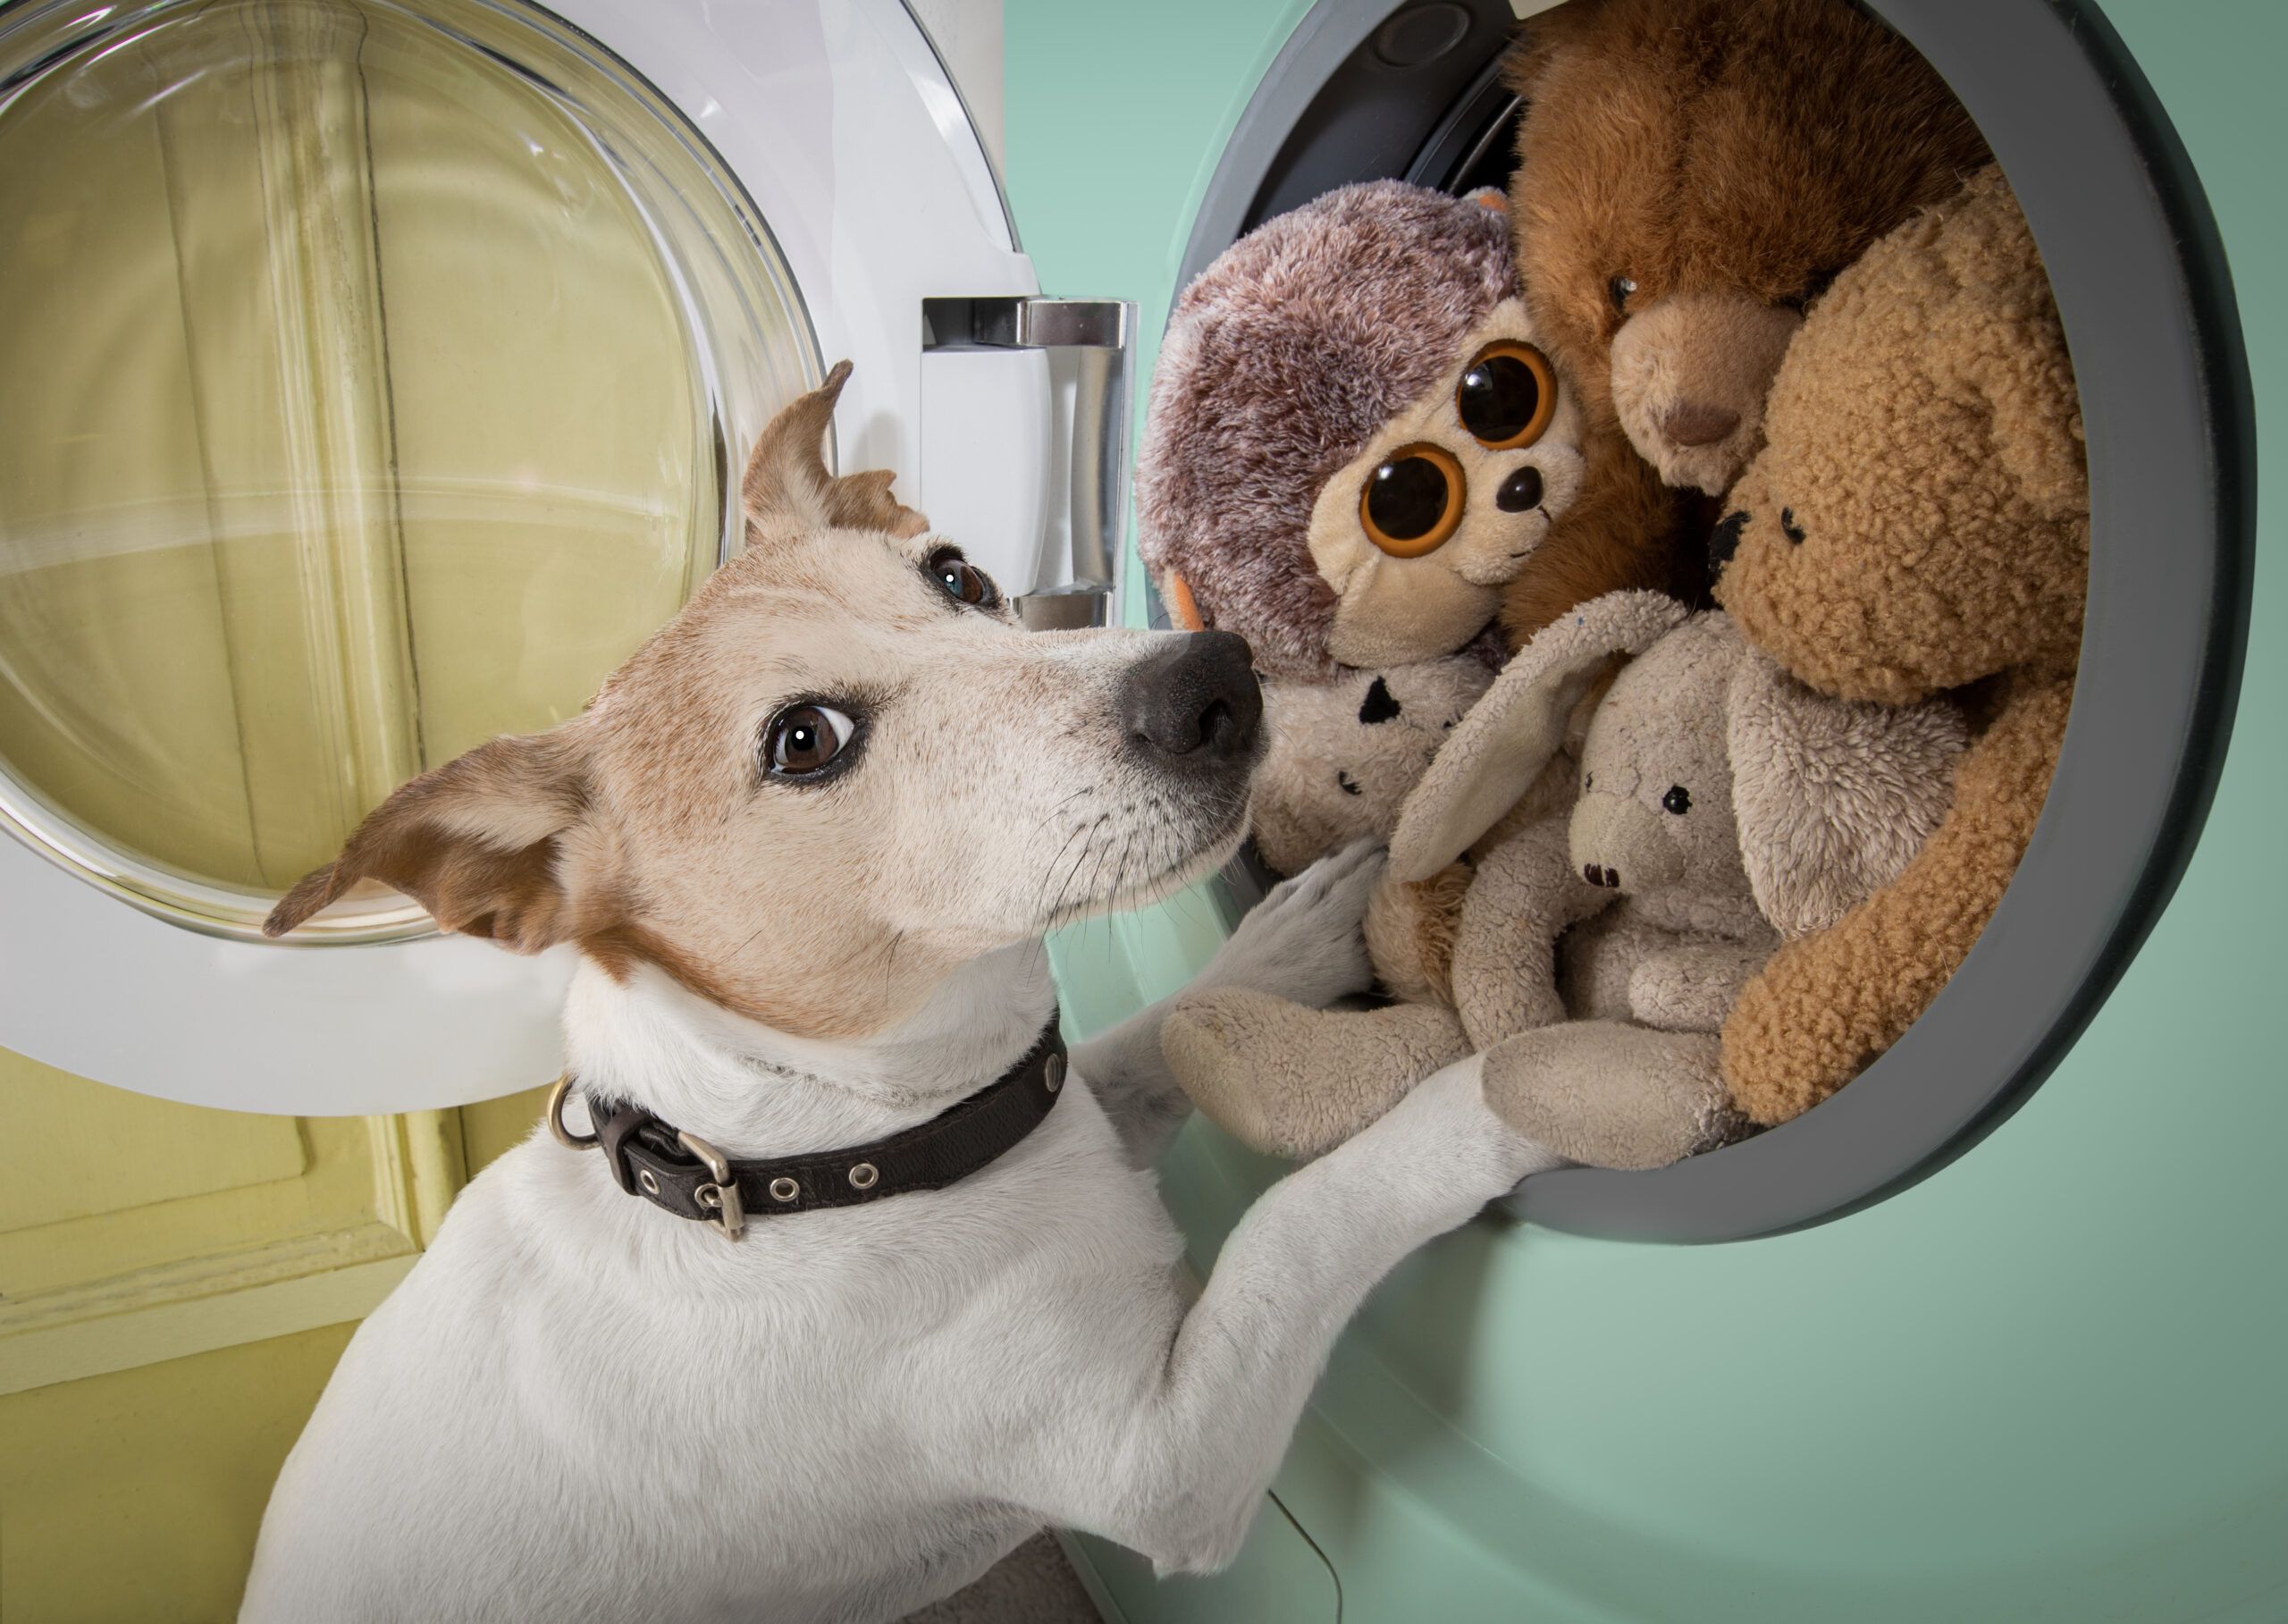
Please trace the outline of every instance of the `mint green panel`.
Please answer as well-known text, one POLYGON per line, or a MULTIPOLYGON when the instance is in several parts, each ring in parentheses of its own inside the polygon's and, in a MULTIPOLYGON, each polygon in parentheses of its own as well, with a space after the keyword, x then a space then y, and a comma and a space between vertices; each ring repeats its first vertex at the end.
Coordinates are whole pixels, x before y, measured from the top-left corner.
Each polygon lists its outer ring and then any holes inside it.
MULTIPOLYGON (((1379 1293, 1338 1351, 1274 1491, 1337 1572, 1345 1624, 1443 1620, 2279 1620, 2288 1610, 2288 1195, 2278 1169, 2288 1134, 2288 1063, 2275 1020, 2287 969, 2288 849, 2278 833, 2288 789, 2275 707, 2288 703, 2288 539, 2275 503, 2260 514, 2251 635, 2234 745, 2199 849, 2168 911, 2087 1033, 2024 1108, 1958 1163, 1869 1211, 1795 1235, 1697 1250, 1594 1241, 1487 1219, 1417 1258, 1379 1293)), ((1156 336, 1200 179, 1296 8, 1239 1, 1194 8, 1008 0, 1010 181, 1017 215, 1046 288, 1135 298, 1156 336)), ((2200 172, 2233 263, 2257 395, 2261 490, 2288 479, 2288 319, 2276 292, 2288 261, 2277 169, 2288 136, 2275 78, 2288 50, 2288 13, 2271 0, 2110 0, 2104 7, 2154 85, 2200 172)), ((1058 945, 1071 1009, 1087 1027, 1178 982, 1214 940, 1212 896, 1058 945)), ((1203 1268, 1247 1201, 1280 1170, 1195 1123, 1169 1158, 1165 1186, 1203 1268)), ((1185 1591, 1153 1617, 1219 1621, 1256 1616, 1212 1582, 1185 1591)))

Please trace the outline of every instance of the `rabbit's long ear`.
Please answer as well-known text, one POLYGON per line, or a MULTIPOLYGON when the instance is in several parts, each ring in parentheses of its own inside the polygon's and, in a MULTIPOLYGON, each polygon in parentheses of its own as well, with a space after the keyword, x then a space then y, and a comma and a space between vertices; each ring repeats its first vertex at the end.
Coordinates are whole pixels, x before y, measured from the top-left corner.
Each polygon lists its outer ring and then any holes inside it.
POLYGON ((1818 694, 1785 674, 1764 654, 1749 648, 1736 669, 1728 694, 1729 743, 1736 814, 1743 859, 1758 906, 1785 938, 1825 929, 1900 874, 1951 806, 1954 763, 1967 741, 1960 711, 1942 700, 1906 707, 1846 702, 1818 694))
POLYGON ((1688 616, 1687 607, 1657 592, 1624 590, 1588 601, 1539 632, 1514 658, 1447 739, 1406 801, 1392 842, 1390 872, 1400 880, 1418 881, 1438 872, 1474 844, 1525 795, 1564 744, 1568 718, 1613 656, 1638 654, 1688 616))

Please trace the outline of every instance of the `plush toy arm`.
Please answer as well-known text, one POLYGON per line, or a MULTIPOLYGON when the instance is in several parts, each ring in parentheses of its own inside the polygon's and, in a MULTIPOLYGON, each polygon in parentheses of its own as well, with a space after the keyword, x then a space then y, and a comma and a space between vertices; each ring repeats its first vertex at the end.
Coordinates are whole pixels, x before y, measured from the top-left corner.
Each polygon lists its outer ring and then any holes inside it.
POLYGON ((1648 956, 1636 966, 1629 977, 1628 996, 1632 1015, 1644 1025, 1662 1031, 1716 1033, 1749 982, 1771 957, 1772 943, 1769 938, 1760 943, 1704 942, 1682 943, 1648 956))
POLYGON ((1723 1027, 1723 1071, 1732 1098, 1751 1119, 1765 1124, 1786 1122, 1841 1087, 1903 1034, 1967 955, 2011 879, 2043 804, 2065 727, 2072 683, 2062 678, 2013 690, 1985 735, 1962 756, 1955 772, 1953 803, 1942 823, 1897 879, 1825 930, 1787 944, 1748 987, 1723 1027))
POLYGON ((1252 992, 1232 989, 1184 996, 1160 1030, 1160 1043, 1176 1081, 1206 1116, 1251 1149, 1291 1157, 1313 1157, 1346 1140, 1386 1113, 1423 1078, 1472 1052, 1457 1016, 1443 1006, 1409 1003, 1365 1010, 1315 1010, 1252 992))
POLYGON ((1553 816, 1528 826, 1482 854, 1475 881, 1465 899, 1454 947, 1451 982, 1456 1007, 1475 1047, 1487 1049, 1511 1034, 1564 1021, 1569 1016, 1558 987, 1557 942, 1567 928, 1605 909, 1616 894, 1587 885, 1572 866, 1564 817, 1553 816))
POLYGON ((1719 1039, 1712 1034, 1658 1031, 1618 1022, 1587 1020, 1519 1033, 1487 1053, 1483 1080, 1487 1103, 1515 1131, 1569 1160, 1599 1166, 1634 1170, 1662 1166, 1737 1138, 1742 1127, 1720 1080, 1719 1039))

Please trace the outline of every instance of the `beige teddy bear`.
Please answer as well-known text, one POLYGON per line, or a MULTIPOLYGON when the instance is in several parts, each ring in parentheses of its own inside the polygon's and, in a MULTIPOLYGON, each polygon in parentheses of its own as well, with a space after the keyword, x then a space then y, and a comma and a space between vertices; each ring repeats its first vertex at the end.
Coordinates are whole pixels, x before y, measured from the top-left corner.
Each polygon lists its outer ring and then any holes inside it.
POLYGON ((1454 1026, 1433 1031, 1417 1005, 1328 1013, 1228 990, 1190 998, 1163 1029, 1163 1048, 1205 1114, 1255 1147, 1312 1155, 1371 1122, 1428 1072, 1476 1048, 1488 1051, 1487 1097, 1522 1132, 1573 1159, 1628 1168, 1658 1165, 1720 1141, 1740 1126, 1720 1077, 1718 1031, 1743 989, 1784 939, 1823 928, 1903 870, 1944 812, 1965 727, 1951 704, 1859 705, 1815 694, 1750 648, 1723 613, 1695 614, 1657 593, 1625 591, 1593 601, 1536 636, 1457 729, 1405 807, 1393 841, 1391 876, 1399 884, 1439 872, 1465 849, 1477 854, 1451 955, 1454 1026), (1583 713, 1577 794, 1569 806, 1520 820, 1510 810, 1557 757, 1583 713), (1589 697, 1616 653, 1636 655, 1593 703, 1589 697))

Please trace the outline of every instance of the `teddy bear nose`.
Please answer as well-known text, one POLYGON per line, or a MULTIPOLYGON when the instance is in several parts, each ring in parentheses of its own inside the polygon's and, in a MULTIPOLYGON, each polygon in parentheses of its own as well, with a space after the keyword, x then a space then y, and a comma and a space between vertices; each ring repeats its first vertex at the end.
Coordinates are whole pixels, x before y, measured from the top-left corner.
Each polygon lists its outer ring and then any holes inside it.
POLYGON ((1544 493, 1544 478, 1536 468, 1527 466, 1519 468, 1509 476, 1497 490, 1495 499, 1498 509, 1507 512, 1525 512, 1540 505, 1544 493))
POLYGON ((1584 878, 1590 885, 1602 888, 1619 888, 1619 877, 1614 869, 1592 862, 1584 864, 1583 872, 1584 878))
POLYGON ((1736 429, 1740 420, 1738 412, 1706 403, 1683 402, 1670 408, 1661 422, 1662 434, 1679 446, 1702 447, 1720 442, 1736 429))

